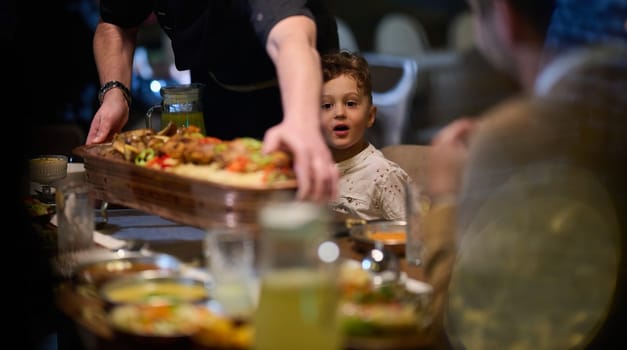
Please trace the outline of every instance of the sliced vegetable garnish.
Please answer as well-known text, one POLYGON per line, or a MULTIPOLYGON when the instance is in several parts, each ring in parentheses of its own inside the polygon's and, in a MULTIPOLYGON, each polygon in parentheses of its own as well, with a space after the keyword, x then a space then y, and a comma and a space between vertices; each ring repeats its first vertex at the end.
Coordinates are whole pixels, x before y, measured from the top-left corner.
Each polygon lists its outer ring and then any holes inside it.
POLYGON ((248 137, 242 137, 240 139, 248 149, 253 150, 258 150, 262 148, 262 142, 259 140, 254 138, 248 137))
POLYGON ((236 159, 227 165, 226 170, 237 172, 243 172, 245 171, 249 161, 249 158, 245 156, 238 156, 236 159))
POLYGON ((166 155, 160 155, 162 156, 153 157, 151 160, 147 162, 145 166, 147 167, 159 169, 165 169, 173 166, 177 164, 177 161, 171 158, 170 156, 166 155))
POLYGON ((205 137, 204 137, 200 140, 199 141, 200 144, 219 144, 223 142, 221 139, 215 137, 207 136, 205 137))
POLYGON ((146 148, 141 151, 138 154, 135 158, 134 161, 136 165, 145 166, 147 163, 149 161, 155 157, 155 151, 151 148, 146 148))

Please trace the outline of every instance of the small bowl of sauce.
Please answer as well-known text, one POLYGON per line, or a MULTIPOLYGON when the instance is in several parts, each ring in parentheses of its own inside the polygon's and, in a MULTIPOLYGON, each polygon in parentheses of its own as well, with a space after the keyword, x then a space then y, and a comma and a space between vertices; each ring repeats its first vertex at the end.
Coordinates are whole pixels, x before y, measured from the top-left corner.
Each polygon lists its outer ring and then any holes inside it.
POLYGON ((376 242, 381 242, 384 248, 387 248, 398 256, 404 256, 405 252, 405 248, 407 227, 407 222, 403 220, 372 220, 367 221, 362 224, 354 225, 350 228, 350 236, 354 243, 354 248, 359 251, 366 252, 374 248, 376 242))

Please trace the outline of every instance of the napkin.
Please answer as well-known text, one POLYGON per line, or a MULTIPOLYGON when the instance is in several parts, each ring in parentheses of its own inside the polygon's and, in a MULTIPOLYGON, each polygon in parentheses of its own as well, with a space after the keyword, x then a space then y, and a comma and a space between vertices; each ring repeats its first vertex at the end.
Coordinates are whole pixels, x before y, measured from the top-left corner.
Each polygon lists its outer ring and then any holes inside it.
POLYGON ((124 240, 117 239, 109 235, 104 234, 96 230, 93 233, 93 239, 95 243, 105 248, 113 250, 123 248, 126 243, 124 240))

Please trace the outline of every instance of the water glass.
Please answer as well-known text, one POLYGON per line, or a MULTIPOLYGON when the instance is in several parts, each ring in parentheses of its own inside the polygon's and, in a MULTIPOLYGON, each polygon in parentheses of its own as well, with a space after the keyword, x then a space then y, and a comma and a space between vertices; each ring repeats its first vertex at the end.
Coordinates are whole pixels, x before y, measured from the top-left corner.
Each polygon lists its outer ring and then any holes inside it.
POLYGON ((68 158, 64 155, 43 155, 29 160, 30 180, 35 182, 41 185, 41 190, 40 197, 43 202, 48 203, 54 203, 55 199, 53 194, 52 187, 54 183, 63 179, 66 177, 67 173, 68 158))
POLYGON ((405 184, 405 197, 407 229, 405 253, 405 257, 408 264, 416 266, 421 266, 423 258, 422 259, 423 249, 423 238, 421 228, 421 218, 423 213, 425 197, 422 190, 418 184, 413 182, 405 184))
POLYGON ((213 280, 212 293, 221 311, 228 315, 236 318, 249 319, 254 311, 256 306, 258 286, 255 259, 255 240, 253 234, 244 228, 228 227, 216 227, 208 229, 204 243, 204 255, 207 266, 213 280))
POLYGON ((94 199, 91 193, 90 185, 84 181, 69 179, 59 183, 55 194, 57 226, 58 255, 91 249, 93 246, 94 218, 94 199))

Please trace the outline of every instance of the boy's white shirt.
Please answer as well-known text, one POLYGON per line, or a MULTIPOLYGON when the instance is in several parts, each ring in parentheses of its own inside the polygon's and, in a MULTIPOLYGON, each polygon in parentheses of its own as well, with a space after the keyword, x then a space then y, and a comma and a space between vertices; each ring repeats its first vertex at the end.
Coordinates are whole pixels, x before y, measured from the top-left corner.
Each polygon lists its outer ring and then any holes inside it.
POLYGON ((336 163, 340 174, 338 199, 333 202, 332 206, 335 210, 367 220, 381 219, 394 220, 406 220, 405 188, 405 184, 412 181, 408 174, 397 164, 385 158, 382 152, 370 144, 364 150, 349 159, 336 163))

